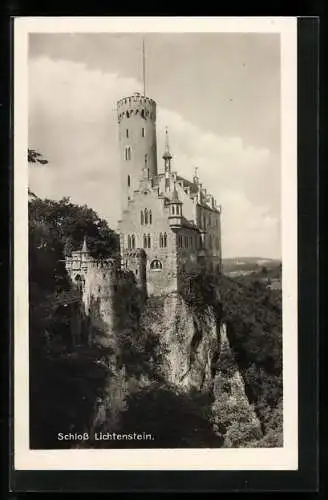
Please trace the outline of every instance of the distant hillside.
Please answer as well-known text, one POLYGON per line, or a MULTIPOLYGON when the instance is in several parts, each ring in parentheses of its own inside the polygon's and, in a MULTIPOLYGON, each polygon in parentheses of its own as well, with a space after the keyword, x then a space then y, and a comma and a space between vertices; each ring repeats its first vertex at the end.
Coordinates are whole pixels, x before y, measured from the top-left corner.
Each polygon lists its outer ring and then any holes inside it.
POLYGON ((277 267, 281 265, 281 261, 277 259, 266 258, 260 257, 236 257, 232 258, 226 258, 222 260, 223 272, 236 272, 240 271, 251 272, 258 270, 263 267, 269 269, 277 267))

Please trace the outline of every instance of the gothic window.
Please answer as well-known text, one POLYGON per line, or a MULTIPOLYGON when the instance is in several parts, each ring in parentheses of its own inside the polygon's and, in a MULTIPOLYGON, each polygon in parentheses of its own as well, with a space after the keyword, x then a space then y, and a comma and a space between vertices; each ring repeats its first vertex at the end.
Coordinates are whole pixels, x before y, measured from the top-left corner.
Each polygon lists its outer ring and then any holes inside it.
POLYGON ((148 235, 147 239, 148 247, 149 248, 151 248, 151 238, 149 234, 148 235))
POLYGON ((152 261, 150 265, 150 269, 153 270, 161 270, 163 268, 162 263, 158 260, 156 259, 152 261))
POLYGON ((145 137, 145 129, 146 128, 142 127, 142 137, 145 137))
POLYGON ((140 214, 141 221, 141 225, 145 224, 144 223, 144 213, 142 210, 140 214))
POLYGON ((152 224, 152 212, 153 211, 149 210, 149 224, 152 224))
POLYGON ((147 248, 147 239, 146 235, 143 235, 143 247, 146 248, 147 248))
POLYGON ((127 182, 128 183, 128 187, 130 187, 131 179, 130 180, 130 175, 128 175, 127 182))
POLYGON ((168 234, 164 233, 163 241, 164 245, 162 246, 167 247, 167 235, 168 234))
POLYGON ((148 223, 148 211, 146 207, 145 211, 145 215, 144 218, 146 226, 148 223))
POLYGON ((160 248, 164 247, 163 246, 163 237, 162 233, 160 233, 159 244, 160 248))
POLYGON ((135 249, 135 235, 132 235, 131 239, 131 243, 132 249, 135 249))

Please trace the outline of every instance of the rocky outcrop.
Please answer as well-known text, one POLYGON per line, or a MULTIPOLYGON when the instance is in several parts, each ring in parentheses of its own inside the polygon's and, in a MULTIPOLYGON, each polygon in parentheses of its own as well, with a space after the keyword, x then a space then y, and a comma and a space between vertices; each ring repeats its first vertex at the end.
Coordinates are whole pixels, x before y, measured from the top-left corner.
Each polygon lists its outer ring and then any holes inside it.
POLYGON ((192 389, 203 390, 211 385, 213 363, 217 359, 220 341, 220 336, 217 326, 217 320, 213 311, 210 307, 206 308, 202 315, 197 315, 178 293, 173 293, 159 299, 149 299, 141 317, 141 323, 146 330, 157 336, 159 344, 158 348, 162 355, 160 370, 168 384, 175 386, 177 389, 187 391, 192 389))
MULTIPOLYGON (((208 415, 216 435, 220 437, 225 447, 254 446, 262 436, 258 419, 247 398, 243 381, 233 356, 226 333, 226 328, 214 306, 206 305, 200 309, 194 309, 192 304, 188 304, 180 294, 174 293, 162 297, 150 298, 146 301, 138 318, 139 331, 146 337, 156 338, 156 343, 152 345, 153 352, 149 353, 163 386, 178 394, 204 393, 210 396, 208 415)), ((101 404, 96 409, 93 426, 109 432, 119 428, 120 416, 127 409, 126 398, 153 385, 154 381, 148 374, 135 379, 122 368, 115 365, 115 358, 111 357, 111 374, 104 392, 101 404)))

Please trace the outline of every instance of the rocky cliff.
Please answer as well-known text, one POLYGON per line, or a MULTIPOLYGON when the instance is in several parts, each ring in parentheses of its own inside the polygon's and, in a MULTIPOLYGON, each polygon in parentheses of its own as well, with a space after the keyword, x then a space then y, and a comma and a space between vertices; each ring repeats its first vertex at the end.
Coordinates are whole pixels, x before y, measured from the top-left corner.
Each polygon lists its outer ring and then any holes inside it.
MULTIPOLYGON (((110 372, 101 403, 97 405, 92 428, 108 432, 126 429, 127 425, 140 428, 140 420, 153 429, 154 434, 165 434, 163 421, 157 425, 156 420, 162 420, 163 414, 172 405, 167 417, 172 420, 182 418, 184 427, 193 426, 205 436, 201 446, 256 446, 257 440, 261 438, 260 424, 252 407, 249 403, 245 391, 243 380, 237 368, 220 314, 213 306, 204 304, 202 308, 196 309, 178 293, 172 293, 163 297, 149 298, 143 305, 142 309, 135 319, 135 346, 139 347, 134 351, 135 359, 129 359, 128 364, 122 363, 122 356, 111 357, 110 372), (140 348, 146 350, 147 368, 136 375, 133 371, 133 363, 138 364, 138 355, 140 348), (189 408, 188 404, 192 404, 192 418, 183 415, 180 410, 181 405, 189 408), (201 424, 192 422, 195 412, 202 420, 201 424), (121 422, 125 420, 129 423, 124 426, 121 422), (203 432, 197 429, 203 426, 203 432), (160 410, 162 404, 164 410, 160 410)), ((194 437, 190 437, 188 443, 192 446, 194 437)), ((118 350, 125 348, 118 342, 118 350)), ((165 446, 163 437, 160 446, 165 446)))

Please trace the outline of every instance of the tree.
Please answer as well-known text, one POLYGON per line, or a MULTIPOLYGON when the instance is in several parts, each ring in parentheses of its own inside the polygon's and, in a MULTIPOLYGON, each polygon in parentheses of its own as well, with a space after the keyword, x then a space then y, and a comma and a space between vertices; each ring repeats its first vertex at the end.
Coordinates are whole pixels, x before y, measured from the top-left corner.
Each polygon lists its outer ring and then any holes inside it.
POLYGON ((29 148, 28 149, 28 163, 38 164, 45 165, 49 163, 45 158, 43 158, 42 154, 33 149, 29 148))

